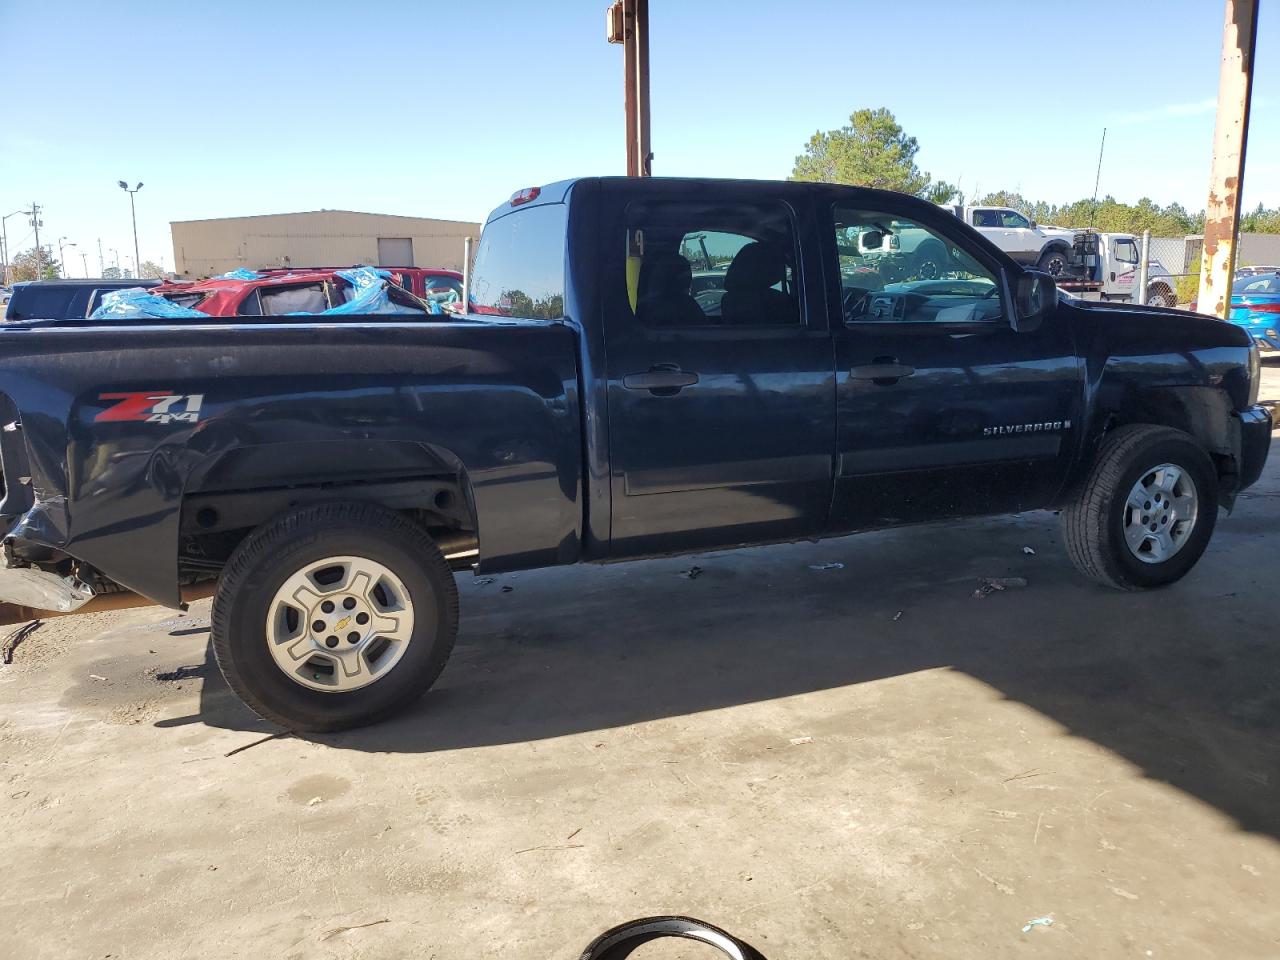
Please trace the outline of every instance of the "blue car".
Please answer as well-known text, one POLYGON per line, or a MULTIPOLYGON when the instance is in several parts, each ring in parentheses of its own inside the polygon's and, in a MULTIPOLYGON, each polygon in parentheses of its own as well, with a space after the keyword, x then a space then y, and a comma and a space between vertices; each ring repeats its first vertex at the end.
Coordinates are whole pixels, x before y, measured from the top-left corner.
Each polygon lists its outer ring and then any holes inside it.
POLYGON ((1229 319, 1232 323, 1244 327, 1262 350, 1280 351, 1280 272, 1241 277, 1233 283, 1230 315, 1229 319))

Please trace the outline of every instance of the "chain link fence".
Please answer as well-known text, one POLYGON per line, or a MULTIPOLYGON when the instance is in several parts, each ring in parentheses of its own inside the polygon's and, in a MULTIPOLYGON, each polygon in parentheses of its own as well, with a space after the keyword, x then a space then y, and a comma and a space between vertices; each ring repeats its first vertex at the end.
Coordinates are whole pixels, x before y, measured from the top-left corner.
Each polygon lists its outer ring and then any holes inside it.
POLYGON ((1198 289, 1201 251, 1200 238, 1180 237, 1150 237, 1148 249, 1149 263, 1146 302, 1150 305, 1185 308, 1196 299, 1198 289))

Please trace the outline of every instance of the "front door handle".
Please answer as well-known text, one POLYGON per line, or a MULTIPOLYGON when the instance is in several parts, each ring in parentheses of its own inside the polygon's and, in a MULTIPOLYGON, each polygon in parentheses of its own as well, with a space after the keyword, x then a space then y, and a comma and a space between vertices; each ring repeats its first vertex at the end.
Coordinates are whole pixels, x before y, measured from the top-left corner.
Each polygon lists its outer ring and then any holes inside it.
POLYGON ((682 371, 676 364, 655 364, 648 372, 625 375, 622 381, 624 388, 632 390, 647 390, 658 396, 671 396, 679 392, 682 388, 696 384, 699 380, 698 373, 682 371))
POLYGON ((916 369, 910 366, 898 363, 895 358, 877 358, 874 363, 850 368, 850 378, 857 380, 869 380, 878 385, 892 385, 902 378, 914 375, 916 369))

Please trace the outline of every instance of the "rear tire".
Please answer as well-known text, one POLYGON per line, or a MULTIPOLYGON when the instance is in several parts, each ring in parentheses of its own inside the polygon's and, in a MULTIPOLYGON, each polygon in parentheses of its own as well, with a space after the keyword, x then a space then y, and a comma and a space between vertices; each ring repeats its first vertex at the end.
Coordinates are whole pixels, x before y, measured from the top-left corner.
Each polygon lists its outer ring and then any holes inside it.
POLYGON ((1203 553, 1215 528, 1218 505, 1218 479, 1212 460, 1192 436, 1172 428, 1150 425, 1130 425, 1118 428, 1106 438, 1080 494, 1062 513, 1065 541, 1071 561, 1081 573, 1102 584, 1122 590, 1138 590, 1162 586, 1177 581, 1193 567, 1203 553))
POLYGON ((1159 307, 1164 307, 1171 308, 1176 306, 1176 298, 1167 286, 1158 285, 1150 289, 1147 299, 1147 305, 1159 307))
POLYGON ((455 579, 437 546, 424 530, 394 512, 369 503, 336 502, 299 508, 258 529, 240 545, 222 572, 212 610, 212 645, 217 663, 230 688, 259 716, 295 731, 328 732, 364 726, 393 714, 419 698, 439 676, 452 649, 457 633, 458 603, 455 579))

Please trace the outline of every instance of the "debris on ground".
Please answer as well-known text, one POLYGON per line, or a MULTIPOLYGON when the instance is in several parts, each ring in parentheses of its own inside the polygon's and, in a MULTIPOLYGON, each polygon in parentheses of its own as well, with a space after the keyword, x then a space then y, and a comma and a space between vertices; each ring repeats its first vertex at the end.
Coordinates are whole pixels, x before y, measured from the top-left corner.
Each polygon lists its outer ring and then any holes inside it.
POLYGON ((811 744, 815 742, 813 736, 803 736, 790 739, 790 745, 798 745, 811 744))
POLYGON ((1030 546, 1023 546, 1022 551, 1025 555, 1032 556, 1036 556, 1036 551, 1030 546))
POLYGON ((95 674, 89 674, 89 679, 97 681, 107 681, 107 678, 103 676, 95 674))
POLYGON ((23 625, 12 632, 0 643, 0 662, 10 665, 13 661, 13 654, 17 647, 41 625, 42 620, 34 620, 23 625))
POLYGON ((679 574, 683 578, 692 580, 697 578, 703 573, 703 569, 695 564, 687 570, 683 571, 679 574))
POLYGON ((508 593, 512 592, 514 588, 509 585, 504 585, 500 588, 500 592, 504 593, 508 593))
POLYGON ((1037 926, 1043 926, 1047 927, 1052 925, 1054 921, 1051 915, 1030 920, 1022 929, 1022 933, 1027 933, 1037 926))
POLYGON ((491 584, 495 582, 495 578, 491 577, 485 577, 483 578, 479 578, 474 581, 477 585, 482 585, 480 586, 491 584))
POLYGON ((892 621, 895 622, 899 621, 902 618, 904 611, 900 610, 895 613, 896 614, 892 617, 892 621))
POLYGON ((315 806, 321 804, 323 801, 322 797, 316 796, 310 799, 307 803, 308 806, 315 806))
POLYGON ((389 917, 364 923, 348 926, 343 926, 331 929, 319 937, 319 941, 326 941, 342 934, 355 930, 383 924, 390 922, 389 917))
POLYGON ((813 564, 809 564, 809 569, 816 571, 820 571, 844 569, 844 564, 839 562, 827 562, 829 563, 813 564))
POLYGON ((1023 588, 1028 586, 1028 581, 1022 577, 1004 577, 1002 578, 983 578, 973 594, 974 599, 982 599, 993 593, 1015 588, 1023 588))

